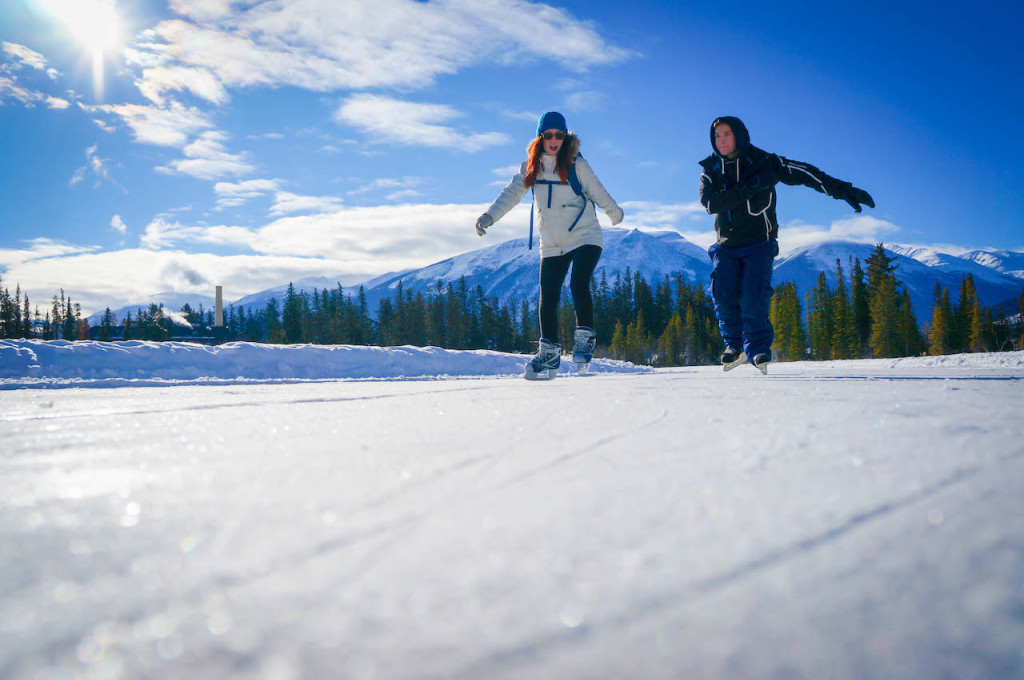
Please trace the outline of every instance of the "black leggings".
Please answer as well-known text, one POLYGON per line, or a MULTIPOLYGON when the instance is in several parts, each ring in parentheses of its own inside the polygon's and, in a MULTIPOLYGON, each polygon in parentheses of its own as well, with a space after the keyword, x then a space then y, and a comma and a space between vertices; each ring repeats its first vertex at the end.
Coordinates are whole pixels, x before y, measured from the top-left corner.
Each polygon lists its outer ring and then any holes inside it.
POLYGON ((570 288, 575 309, 577 326, 585 326, 593 328, 593 301, 590 289, 590 283, 602 252, 602 248, 595 245, 583 245, 563 255, 542 258, 540 266, 540 293, 539 314, 542 337, 556 344, 559 340, 558 313, 561 289, 571 264, 570 288))

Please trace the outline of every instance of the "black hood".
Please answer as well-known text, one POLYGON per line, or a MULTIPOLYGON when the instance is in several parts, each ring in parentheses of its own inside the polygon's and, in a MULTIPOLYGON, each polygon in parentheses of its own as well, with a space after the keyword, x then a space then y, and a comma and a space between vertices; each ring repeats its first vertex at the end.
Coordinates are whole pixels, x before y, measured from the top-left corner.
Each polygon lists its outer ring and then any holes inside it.
POLYGON ((710 133, 710 138, 713 155, 720 156, 715 143, 715 127, 719 124, 724 123, 729 124, 737 141, 737 151, 740 156, 744 155, 748 150, 750 146, 750 135, 745 125, 739 118, 732 116, 723 116, 715 119, 711 126, 710 133))

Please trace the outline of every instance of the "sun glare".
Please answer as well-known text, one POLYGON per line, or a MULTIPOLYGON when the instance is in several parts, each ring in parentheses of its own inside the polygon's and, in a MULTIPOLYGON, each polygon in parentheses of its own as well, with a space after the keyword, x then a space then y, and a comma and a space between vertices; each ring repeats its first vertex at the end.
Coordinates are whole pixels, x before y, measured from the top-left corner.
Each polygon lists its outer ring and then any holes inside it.
POLYGON ((93 85, 97 98, 102 100, 104 85, 104 60, 106 55, 114 51, 121 43, 121 35, 118 17, 113 0, 37 0, 38 4, 44 9, 87 51, 92 64, 93 85))

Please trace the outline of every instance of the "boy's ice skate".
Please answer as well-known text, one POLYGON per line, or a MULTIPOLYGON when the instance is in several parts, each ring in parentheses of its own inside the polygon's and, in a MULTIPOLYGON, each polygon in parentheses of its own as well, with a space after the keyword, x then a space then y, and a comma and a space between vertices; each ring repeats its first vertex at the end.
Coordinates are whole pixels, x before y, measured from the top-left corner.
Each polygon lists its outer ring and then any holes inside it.
POLYGON ((576 329, 574 335, 573 361, 579 371, 587 371, 592 359, 596 344, 596 334, 591 328, 582 326, 576 329))
POLYGON ((743 351, 731 348, 727 348, 723 353, 720 358, 724 371, 729 371, 746 361, 747 357, 743 351))
POLYGON ((542 338, 539 342, 539 348, 537 353, 534 357, 525 367, 525 373, 524 377, 528 380, 549 380, 555 378, 560 364, 561 346, 542 338))
POLYGON ((762 353, 756 355, 753 359, 753 365, 764 374, 767 375, 769 362, 771 362, 771 358, 769 354, 762 353))

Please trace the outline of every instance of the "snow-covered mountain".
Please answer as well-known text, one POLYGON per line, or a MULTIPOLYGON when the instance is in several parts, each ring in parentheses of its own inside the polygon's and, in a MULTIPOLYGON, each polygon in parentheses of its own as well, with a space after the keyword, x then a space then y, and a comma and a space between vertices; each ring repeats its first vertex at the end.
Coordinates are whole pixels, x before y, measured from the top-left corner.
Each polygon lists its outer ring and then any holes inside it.
MULTIPOLYGON (((400 283, 406 291, 427 293, 440 282, 443 287, 465 278, 470 291, 479 285, 486 295, 505 301, 513 298, 535 300, 539 293, 539 253, 528 248, 524 237, 461 254, 419 269, 388 273, 360 283, 344 276, 307 278, 292 282, 297 292, 309 293, 342 285, 346 293, 354 294, 362 284, 371 314, 375 314, 381 299, 394 296, 400 283)), ((955 299, 964 273, 973 274, 982 305, 1010 309, 1024 287, 1024 253, 1012 251, 974 251, 959 257, 926 248, 892 244, 886 246, 898 266, 897 275, 910 292, 918 320, 924 324, 929 318, 935 283, 948 287, 955 299)), ((635 229, 605 228, 605 247, 596 275, 598 281, 603 274, 611 283, 619 273, 638 272, 650 283, 679 272, 690 283, 709 284, 711 266, 705 250, 673 231, 642 231, 635 229)), ((804 295, 812 289, 823 270, 831 286, 835 284, 835 262, 838 257, 848 278, 853 257, 860 259, 864 267, 875 246, 843 241, 831 241, 795 250, 776 261, 774 282, 793 281, 804 295)), ((213 308, 213 297, 187 294, 152 295, 147 301, 114 310, 119 319, 154 302, 163 303, 166 311, 178 311, 186 301, 193 307, 213 308)), ((251 310, 263 309, 272 297, 283 303, 287 283, 225 303, 251 310)), ((89 317, 90 322, 98 325, 102 312, 89 317)))
MULTIPOLYGON (((332 290, 341 285, 346 293, 351 293, 361 284, 350 277, 340 276, 332 277, 309 277, 291 282, 297 294, 310 294, 327 289, 332 290)), ((236 309, 244 307, 247 311, 251 310, 263 309, 272 298, 276 299, 280 305, 283 301, 290 283, 284 284, 245 296, 231 303, 225 302, 225 306, 231 305, 236 309)), ((395 274, 387 274, 386 276, 392 276, 395 274)))
MULTIPOLYGON (((164 292, 148 296, 141 301, 120 307, 112 311, 119 323, 123 323, 128 314, 135 318, 139 309, 148 310, 151 304, 163 305, 165 314, 174 317, 180 316, 179 311, 186 304, 196 311, 201 304, 205 310, 214 308, 215 300, 213 296, 191 293, 164 292)), ((90 325, 100 325, 105 309, 96 312, 86 318, 90 325)))
MULTIPOLYGON (((896 245, 887 245, 886 250, 895 261, 897 278, 909 291, 918 321, 924 323, 930 319, 934 291, 936 283, 948 288, 954 302, 958 294, 962 278, 967 272, 973 275, 980 303, 984 306, 996 306, 1019 295, 1024 287, 1024 280, 989 268, 976 261, 950 255, 927 249, 896 245)), ((790 281, 795 283, 802 296, 810 292, 817 282, 820 272, 824 271, 830 286, 836 285, 836 260, 840 259, 848 287, 852 260, 857 257, 866 270, 866 259, 874 252, 874 245, 840 241, 833 241, 798 249, 776 260, 774 282, 790 281)))
POLYGON ((1024 252, 1020 252, 1000 250, 976 250, 965 254, 961 258, 971 261, 1017 278, 1024 279, 1024 252))
MULTIPOLYGON (((405 291, 426 293, 440 281, 442 286, 457 283, 463 276, 470 291, 479 285, 487 296, 494 296, 503 302, 513 298, 535 300, 539 294, 539 255, 537 250, 528 250, 526 238, 508 241, 450 258, 421 269, 382 277, 364 284, 368 304, 373 312, 382 298, 394 296, 400 282, 405 291)), ((604 251, 594 278, 599 281, 603 274, 610 283, 619 275, 638 272, 649 282, 660 281, 664 276, 679 273, 690 283, 707 284, 711 268, 706 251, 673 231, 641 231, 636 229, 604 228, 604 251)))

